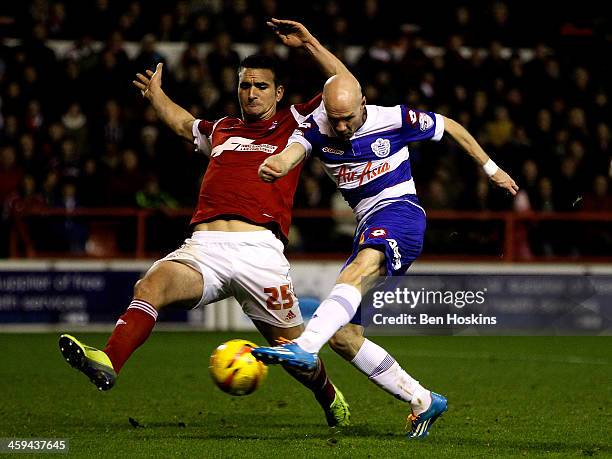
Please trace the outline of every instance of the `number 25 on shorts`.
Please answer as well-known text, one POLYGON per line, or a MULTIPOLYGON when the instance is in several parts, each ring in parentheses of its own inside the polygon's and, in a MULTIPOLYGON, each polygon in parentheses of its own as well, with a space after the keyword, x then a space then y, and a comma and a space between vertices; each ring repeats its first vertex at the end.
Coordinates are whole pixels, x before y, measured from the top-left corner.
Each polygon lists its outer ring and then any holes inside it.
POLYGON ((264 288, 264 292, 268 295, 266 302, 268 309, 273 310, 288 309, 292 308, 294 304, 293 293, 291 289, 289 284, 284 284, 278 288, 274 287, 264 288))

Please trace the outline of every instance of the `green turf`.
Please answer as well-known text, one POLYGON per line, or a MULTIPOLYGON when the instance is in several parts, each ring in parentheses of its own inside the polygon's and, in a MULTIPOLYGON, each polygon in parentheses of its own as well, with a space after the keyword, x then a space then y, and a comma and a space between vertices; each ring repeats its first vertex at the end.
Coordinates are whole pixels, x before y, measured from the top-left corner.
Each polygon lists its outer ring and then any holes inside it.
MULTIPOLYGON (((247 397, 230 397, 214 387, 207 373, 207 358, 214 347, 228 338, 243 337, 261 342, 258 336, 242 333, 157 333, 129 360, 113 390, 101 394, 82 375, 64 363, 57 348, 57 334, 0 334, 1 365, 0 370, 0 437, 64 437, 70 440, 71 455, 86 457, 292 457, 417 457, 612 456, 612 337, 385 337, 377 340, 424 384, 448 396, 450 409, 437 423, 426 441, 408 442, 403 435, 406 407, 373 385, 352 367, 327 350, 322 353, 331 376, 351 403, 353 427, 338 434, 329 431, 312 396, 278 368, 271 368, 269 378, 257 392, 247 397), (131 417, 143 427, 133 427, 127 420, 131 417)), ((96 347, 104 344, 104 334, 80 334, 83 341, 96 347)))

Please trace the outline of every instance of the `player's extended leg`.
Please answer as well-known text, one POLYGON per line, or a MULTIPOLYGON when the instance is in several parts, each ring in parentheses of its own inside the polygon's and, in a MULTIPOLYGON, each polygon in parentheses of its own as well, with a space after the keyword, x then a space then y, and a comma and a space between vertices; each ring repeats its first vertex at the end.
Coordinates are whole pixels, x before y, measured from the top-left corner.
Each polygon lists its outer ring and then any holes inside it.
POLYGON ((269 364, 281 363, 298 368, 305 369, 313 368, 316 364, 317 354, 335 333, 353 318, 361 302, 361 284, 363 278, 383 273, 384 269, 385 257, 384 253, 376 249, 368 247, 360 250, 355 259, 343 270, 330 294, 319 306, 313 315, 304 332, 292 343, 270 348, 258 348, 253 351, 253 355, 258 359, 269 364))
MULTIPOLYGON (((285 366, 283 367, 289 374, 303 385, 312 391, 316 399, 324 410, 327 422, 330 427, 344 427, 350 425, 350 416, 349 405, 345 400, 343 395, 335 386, 327 375, 323 361, 319 358, 316 366, 313 370, 305 371, 285 366)), ((299 336, 304 330, 304 325, 299 325, 294 327, 286 328, 277 327, 263 322, 254 320, 253 322, 264 337, 271 344, 275 344, 280 338, 293 339, 299 336)))
POLYGON ((344 357, 365 373, 377 384, 389 392, 411 403, 414 399, 417 411, 408 416, 413 425, 408 438, 417 438, 427 436, 429 427, 447 408, 446 399, 440 395, 427 391, 405 372, 385 350, 368 340, 364 340, 362 328, 347 327, 344 333, 337 333, 339 329, 348 324, 355 314, 361 301, 361 284, 363 278, 386 272, 385 265, 386 260, 383 252, 373 248, 363 248, 354 260, 344 269, 331 293, 317 309, 302 335, 291 343, 276 347, 255 349, 252 354, 260 360, 269 363, 285 363, 300 368, 309 368, 322 346, 336 334, 336 347, 342 346, 344 357), (397 384, 409 384, 408 392, 398 390, 397 384))
POLYGON ((378 386, 393 396, 410 404, 411 412, 409 419, 412 423, 412 428, 408 434, 409 438, 427 437, 429 428, 441 414, 445 411, 447 406, 446 399, 442 396, 426 389, 403 369, 399 364, 386 350, 363 336, 364 329, 361 325, 347 324, 330 339, 329 343, 333 350, 348 361, 378 386))
POLYGON ((112 333, 103 351, 85 345, 70 335, 62 335, 59 341, 60 351, 69 364, 84 373, 101 390, 107 390, 113 387, 117 375, 129 357, 149 336, 157 320, 158 311, 170 304, 187 307, 192 307, 201 299, 204 285, 202 275, 197 271, 182 263, 171 261, 162 261, 151 268, 144 277, 135 284, 133 298, 126 311, 119 318, 112 333))

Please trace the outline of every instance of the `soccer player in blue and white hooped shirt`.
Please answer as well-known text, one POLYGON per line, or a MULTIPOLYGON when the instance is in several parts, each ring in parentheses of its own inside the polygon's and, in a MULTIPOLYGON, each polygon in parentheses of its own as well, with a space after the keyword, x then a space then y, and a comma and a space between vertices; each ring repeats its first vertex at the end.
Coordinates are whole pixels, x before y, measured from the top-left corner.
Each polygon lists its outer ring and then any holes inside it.
POLYGON ((429 427, 447 408, 446 398, 424 388, 412 377, 382 348, 364 337, 358 310, 362 297, 362 278, 375 275, 403 275, 421 251, 425 229, 425 212, 418 201, 410 166, 408 144, 415 141, 428 140, 440 141, 445 131, 471 156, 482 166, 494 184, 516 195, 518 187, 512 178, 492 161, 466 129, 454 121, 439 114, 411 109, 403 105, 388 107, 366 105, 359 84, 351 74, 331 77, 325 85, 322 104, 291 136, 287 146, 281 153, 268 157, 260 167, 259 174, 264 181, 271 182, 285 175, 309 155, 320 158, 329 175, 335 178, 338 188, 355 213, 358 223, 352 252, 328 297, 320 305, 300 337, 293 341, 276 347, 259 347, 252 354, 265 363, 279 363, 305 369, 315 364, 318 351, 340 329, 344 339, 329 341, 332 347, 379 386, 396 397, 410 403, 412 427, 408 438, 427 437, 429 427))

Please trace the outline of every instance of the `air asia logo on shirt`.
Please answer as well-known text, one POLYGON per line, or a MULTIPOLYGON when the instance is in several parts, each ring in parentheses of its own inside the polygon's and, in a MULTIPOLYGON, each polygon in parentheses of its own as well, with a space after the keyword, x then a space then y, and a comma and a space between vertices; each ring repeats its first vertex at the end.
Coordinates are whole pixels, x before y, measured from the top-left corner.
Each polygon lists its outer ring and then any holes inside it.
POLYGON ((374 153, 377 157, 383 158, 389 155, 391 147, 389 139, 386 139, 379 138, 371 144, 371 148, 374 153))
POLYGON ((338 169, 337 178, 338 186, 355 182, 357 186, 360 186, 371 181, 371 180, 388 172, 392 169, 388 162, 377 163, 375 166, 370 160, 360 172, 359 169, 352 170, 345 165, 343 165, 338 169))
POLYGON ((276 151, 278 147, 270 144, 253 144, 254 140, 242 137, 229 137, 223 144, 215 146, 212 150, 211 157, 215 157, 220 155, 225 151, 254 151, 272 154, 276 151))

